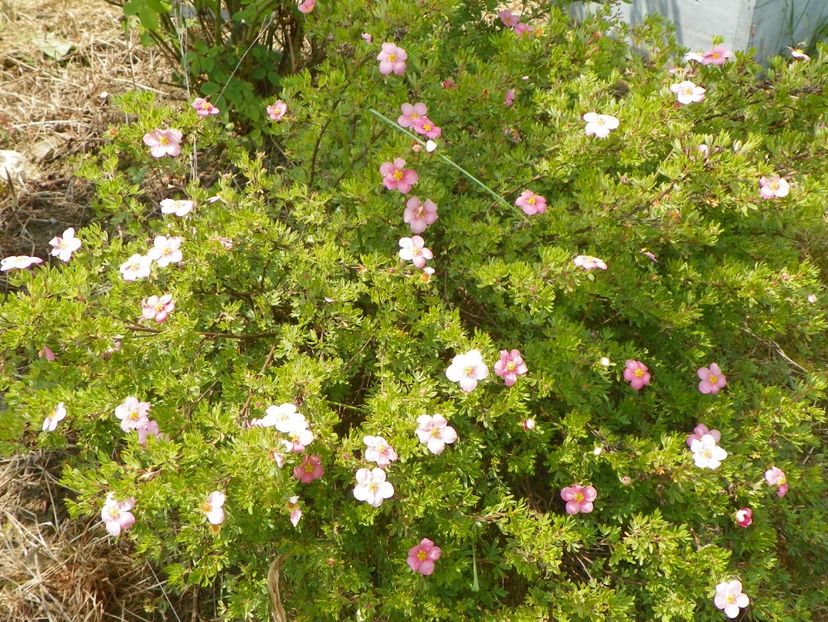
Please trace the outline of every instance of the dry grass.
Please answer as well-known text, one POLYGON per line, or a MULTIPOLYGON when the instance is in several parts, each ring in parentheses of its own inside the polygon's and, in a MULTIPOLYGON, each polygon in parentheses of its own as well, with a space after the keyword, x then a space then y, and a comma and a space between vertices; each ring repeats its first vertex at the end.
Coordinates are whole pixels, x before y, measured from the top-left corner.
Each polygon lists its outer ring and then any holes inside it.
POLYGON ((69 226, 77 226, 88 220, 89 188, 73 174, 77 156, 95 150, 108 126, 120 118, 110 102, 111 96, 135 88, 148 89, 178 97, 175 87, 163 84, 161 78, 171 76, 171 68, 158 53, 140 46, 136 33, 126 34, 120 22, 120 10, 100 0, 0 0, 0 149, 23 152, 35 166, 28 178, 0 186, 0 256, 23 253, 45 257, 49 239, 69 226), (59 61, 44 54, 37 41, 49 35, 73 44, 72 50, 59 61))

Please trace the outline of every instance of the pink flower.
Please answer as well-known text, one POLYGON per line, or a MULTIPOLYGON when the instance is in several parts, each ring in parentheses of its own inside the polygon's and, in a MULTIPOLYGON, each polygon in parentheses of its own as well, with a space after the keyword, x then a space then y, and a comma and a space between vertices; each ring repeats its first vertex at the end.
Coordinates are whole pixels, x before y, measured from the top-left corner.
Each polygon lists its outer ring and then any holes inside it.
POLYGON ((52 412, 44 420, 42 427, 42 431, 50 432, 55 431, 58 423, 66 417, 67 412, 64 403, 60 402, 56 406, 52 412))
POLYGON ((444 89, 449 90, 453 90, 458 88, 457 84, 450 78, 448 78, 442 81, 441 82, 441 87, 444 89))
POLYGON ((639 361, 635 360, 626 360, 626 367, 623 373, 624 380, 630 383, 631 387, 637 391, 650 383, 651 375, 647 367, 639 361))
POLYGON ((407 261, 411 261, 415 267, 422 269, 425 267, 426 261, 433 258, 433 254, 431 250, 424 247, 424 241, 422 237, 417 234, 410 238, 405 237, 400 239, 399 244, 400 248, 399 255, 400 259, 407 261))
POLYGON ((385 468, 389 466, 391 462, 397 460, 398 457, 396 451, 387 442, 383 437, 377 436, 373 436, 367 435, 363 440, 366 447, 364 454, 365 459, 376 463, 381 468, 385 468))
POLYGON ((524 430, 528 432, 534 430, 536 427, 536 422, 534 418, 528 418, 522 422, 521 426, 524 430))
POLYGON ((427 117, 421 117, 412 122, 412 128, 418 133, 425 136, 430 139, 435 139, 441 137, 441 128, 437 126, 427 117))
POLYGON ((225 519, 225 514, 223 507, 226 497, 224 493, 219 491, 215 491, 209 494, 201 509, 204 514, 211 525, 221 525, 225 519))
POLYGON ((397 190, 404 195, 409 192, 414 184, 418 182, 418 174, 414 169, 405 169, 405 159, 397 158, 392 162, 384 162, 381 166, 379 170, 383 178, 383 182, 386 189, 393 190, 397 190))
POLYGON ((181 152, 181 141, 183 136, 182 132, 176 129, 156 129, 144 135, 143 142, 150 147, 151 155, 156 158, 160 158, 166 156, 178 156, 181 152))
POLYGON ((43 263, 43 260, 39 258, 30 256, 10 256, 0 260, 0 271, 6 272, 15 269, 25 269, 30 267, 30 266, 43 263))
POLYGON ((711 434, 705 434, 699 439, 692 439, 689 449, 693 452, 695 465, 700 468, 708 468, 712 470, 717 469, 728 454, 724 449, 717 445, 717 441, 711 434))
POLYGON ((143 319, 154 320, 158 323, 163 323, 171 312, 175 309, 175 303, 172 298, 172 294, 166 294, 160 297, 154 295, 146 299, 142 303, 142 315, 143 319))
POLYGON ((142 447, 146 447, 148 439, 151 436, 157 439, 161 439, 161 432, 160 434, 158 423, 153 420, 148 420, 146 424, 137 428, 138 436, 138 442, 142 447))
POLYGON ((370 33, 364 32, 363 32, 361 36, 362 39, 367 42, 370 43, 373 41, 373 37, 370 33))
POLYGON ((434 571, 435 563, 441 556, 441 549, 435 545, 433 541, 423 537, 419 544, 408 550, 407 562, 409 566, 413 571, 425 576, 431 575, 434 571))
POLYGON ((705 97, 705 89, 694 84, 692 81, 684 81, 671 85, 670 89, 677 97, 677 101, 681 104, 685 105, 693 103, 697 103, 703 101, 705 97))
POLYGON ((140 429, 138 428, 145 426, 149 423, 148 415, 151 405, 146 402, 140 402, 135 396, 129 396, 120 405, 115 408, 115 415, 121 422, 121 427, 124 432, 140 429))
POLYGON ((589 271, 595 269, 607 270, 607 264, 601 259, 596 257, 584 255, 579 255, 574 258, 573 263, 577 266, 589 271))
POLYGON ((738 526, 745 528, 752 524, 752 511, 750 507, 745 507, 736 511, 734 515, 735 520, 738 526))
POLYGON ((375 508, 381 506, 384 500, 392 497, 394 493, 394 489, 391 483, 386 481, 386 472, 380 468, 366 469, 368 468, 359 468, 356 473, 356 480, 357 484, 353 491, 354 496, 357 500, 366 502, 375 508))
POLYGON ((306 456, 301 464, 296 466, 293 473, 295 478, 299 480, 301 483, 308 484, 320 478, 324 475, 324 469, 321 463, 321 457, 317 455, 306 456))
POLYGON ((296 528, 303 514, 298 502, 299 500, 299 496, 291 496, 288 501, 286 505, 287 509, 290 514, 290 521, 295 528, 296 528))
POLYGON ((298 6, 299 11, 304 14, 308 14, 312 12, 315 8, 316 0, 303 0, 298 6))
POLYGON ((273 104, 266 107, 267 117, 268 115, 269 119, 275 122, 281 121, 285 115, 287 111, 287 104, 281 100, 276 100, 273 104))
POLYGON ((192 102, 192 107, 200 118, 205 118, 212 115, 218 115, 220 110, 205 98, 197 98, 192 102))
POLYGON ((718 430, 710 430, 703 424, 698 424, 694 429, 693 433, 687 436, 686 441, 687 446, 690 447, 693 440, 701 440, 702 436, 708 434, 713 437, 716 442, 720 441, 721 435, 718 430))
POLYGON ((711 363, 709 367, 702 367, 697 370, 697 374, 701 381, 698 386, 699 391, 704 394, 717 394, 719 390, 727 385, 726 378, 719 367, 716 363, 711 363))
POLYGON ((790 185, 785 179, 778 176, 764 177, 764 176, 759 179, 760 189, 760 194, 763 199, 785 198, 789 193, 790 189, 790 185))
POLYGON ((133 254, 129 259, 122 263, 119 269, 125 281, 133 281, 148 277, 151 271, 152 257, 137 254, 133 254))
POLYGON ((415 104, 405 103, 401 105, 401 110, 402 114, 399 116, 397 121, 400 126, 407 128, 412 126, 414 122, 426 116, 427 112, 427 106, 422 102, 415 104))
POLYGON ((520 21, 520 17, 512 13, 508 10, 501 10, 499 13, 499 17, 502 23, 509 28, 513 28, 518 25, 520 21))
POLYGON ((172 263, 175 264, 181 262, 183 257, 180 248, 183 238, 179 237, 169 237, 160 235, 155 237, 154 242, 154 246, 148 251, 147 256, 151 259, 156 261, 159 267, 165 267, 172 263))
POLYGON ((476 388, 478 381, 485 379, 488 375, 489 371, 485 363, 479 350, 475 349, 463 354, 456 355, 453 359, 451 365, 447 368, 446 373, 447 378, 453 382, 458 382, 461 389, 465 392, 469 392, 476 388))
POLYGON ((377 57, 379 64, 379 70, 381 74, 386 75, 393 73, 401 75, 405 72, 406 66, 407 55, 404 49, 392 43, 387 42, 382 44, 382 50, 377 57))
POLYGON ((115 500, 113 493, 109 493, 101 510, 101 518, 105 525, 108 533, 113 536, 118 536, 122 531, 126 531, 133 526, 135 522, 135 518, 131 511, 135 505, 135 498, 130 498, 125 501, 119 502, 115 500))
POLYGON ((785 473, 777 467, 773 466, 765 472, 765 479, 769 485, 778 487, 777 496, 781 498, 787 494, 789 487, 785 473))
POLYGON ((597 492, 595 488, 591 486, 585 486, 574 484, 572 486, 563 488, 560 494, 562 499, 566 502, 566 510, 568 514, 573 515, 579 513, 588 513, 593 511, 593 503, 597 496, 597 492))
POLYGON ((546 210, 547 202, 545 198, 527 189, 522 192, 522 193, 515 202, 516 206, 521 208, 525 214, 532 215, 545 212, 546 210))
POLYGON ((438 414, 433 416, 429 415, 422 415, 418 417, 417 422, 418 426, 416 432, 421 443, 425 443, 428 449, 432 454, 439 455, 444 451, 446 444, 453 444, 457 439, 457 434, 454 428, 448 425, 447 421, 443 416, 438 414))
POLYGON ((49 254, 57 257, 64 262, 68 262, 71 258, 72 254, 79 249, 81 245, 81 241, 75 237, 75 232, 74 228, 69 228, 64 231, 62 236, 57 236, 51 239, 49 244, 53 247, 49 254))
POLYGON ((47 361, 52 362, 56 359, 56 355, 48 345, 44 345, 40 351, 38 355, 47 360, 47 361))
POLYGON ((506 91, 504 99, 504 105, 507 107, 511 107, 515 101, 516 93, 514 89, 510 89, 506 91))
POLYGON ((749 599, 747 595, 742 592, 742 584, 738 579, 726 582, 720 583, 716 586, 716 594, 714 598, 714 603, 716 607, 724 611, 727 617, 732 619, 737 617, 740 613, 740 609, 745 608, 749 605, 749 599))
POLYGON ((688 63, 691 61, 701 63, 703 59, 702 53, 693 52, 689 52, 684 55, 683 60, 684 63, 688 63))
POLYGON ((606 138, 612 130, 616 129, 619 125, 619 120, 615 117, 608 115, 598 114, 594 112, 584 114, 583 119, 587 124, 585 128, 585 132, 587 136, 594 136, 600 138, 606 138))
POLYGON ((513 30, 517 36, 522 36, 528 34, 532 32, 532 28, 528 24, 522 23, 518 23, 513 29, 513 30))
POLYGON ((795 47, 788 47, 791 57, 798 60, 806 61, 810 61, 810 56, 805 53, 801 48, 795 47))
POLYGON ((177 216, 182 217, 189 213, 194 208, 194 202, 190 200, 175 200, 167 198, 160 202, 161 212, 163 214, 173 214, 177 216))
POLYGON ((514 386, 518 376, 526 374, 528 369, 523 360, 521 354, 518 350, 514 349, 510 351, 506 350, 500 350, 500 359, 495 363, 494 368, 495 373, 504 379, 506 386, 514 386))
POLYGON ((404 222, 409 224, 412 233, 419 234, 426 230, 427 227, 435 222, 438 218, 437 209, 437 205, 427 198, 423 203, 416 195, 408 199, 404 213, 404 222))
POLYGON ((705 52, 700 62, 704 65, 723 65, 730 59, 734 58, 735 56, 729 49, 722 45, 717 45, 709 51, 705 52))

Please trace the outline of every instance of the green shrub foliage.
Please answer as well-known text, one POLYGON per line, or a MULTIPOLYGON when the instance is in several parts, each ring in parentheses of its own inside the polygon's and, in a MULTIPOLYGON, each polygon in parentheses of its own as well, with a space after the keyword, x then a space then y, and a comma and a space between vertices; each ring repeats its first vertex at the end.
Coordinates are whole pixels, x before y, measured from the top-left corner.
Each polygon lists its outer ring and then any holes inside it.
POLYGON ((135 525, 120 536, 163 571, 171 589, 213 586, 224 620, 269 618, 268 570, 279 567, 280 600, 290 620, 722 620, 713 600, 717 584, 738 578, 751 601, 741 619, 817 621, 828 617, 825 454, 826 326, 825 314, 828 67, 819 53, 808 62, 779 57, 763 70, 743 54, 723 65, 686 64, 663 27, 654 21, 633 31, 598 18, 576 25, 561 10, 544 6, 521 16, 532 29, 521 37, 478 2, 320 2, 306 26, 341 52, 281 83, 288 114, 267 126, 278 149, 250 155, 220 123, 134 93, 120 100, 129 120, 79 173, 96 182, 99 222, 77 231, 83 245, 70 260, 9 273, 11 288, 0 309, 4 438, 70 450, 62 481, 77 494, 69 503, 75 516, 98 515, 107 495, 134 500, 135 525), (402 219, 406 201, 413 195, 437 203, 439 219, 421 234, 432 253, 432 277, 398 257, 399 239, 413 235, 402 219), (383 437, 399 455, 385 470, 394 493, 377 508, 354 498, 357 469, 376 467, 365 458, 367 435, 383 437), (278 404, 295 404, 315 438, 302 453, 284 452, 279 430, 248 425, 278 404), (395 120, 402 104, 420 102, 443 131, 432 154, 369 110, 395 120), (118 268, 133 254, 145 254, 158 236, 181 236, 182 261, 152 265, 150 276, 127 282, 118 268), (123 432, 114 410, 130 395, 148 404, 162 435, 141 445, 136 431, 123 432), (716 469, 697 467, 685 440, 699 422, 719 431, 727 456, 716 469), (455 356, 477 349, 490 373, 468 394, 445 375, 455 356), (458 435, 440 454, 432 454, 416 435, 419 416, 442 414, 458 435), (141 139, 146 133, 168 126, 183 131, 181 156, 153 159, 141 139), (379 166, 399 157, 420 177, 408 195, 384 188, 379 166), (529 371, 509 387, 493 372, 500 350, 519 349, 529 371), (425 537, 443 550, 430 577, 411 571, 406 556, 425 537), (568 515, 560 492, 577 483, 597 490, 593 512, 568 515), (376 58, 386 41, 406 49, 405 74, 381 75, 376 58), (140 320, 143 299, 170 293, 176 306, 164 322, 140 320), (696 370, 716 362, 728 379, 718 394, 701 394, 696 370), (615 116, 620 125, 604 139, 584 134, 588 111, 615 116), (686 78, 705 88, 705 101, 681 106, 669 87, 686 78), (213 490, 226 493, 224 523, 211 529, 203 504, 213 490), (647 365, 651 382, 636 392, 622 376, 628 359, 647 365), (778 175, 790 183, 787 197, 762 200, 758 180, 778 175), (325 474, 305 485, 292 472, 309 456, 319 456, 325 474), (546 212, 528 216, 513 203, 528 189, 546 198, 546 212), (184 217, 159 213, 162 198, 192 199, 196 207, 184 217), (763 476, 772 466, 784 470, 790 490, 781 498, 763 476), (62 401, 68 413, 53 432, 41 432, 42 421, 62 401), (584 270, 572 261, 581 254, 600 257, 608 269, 584 270), (753 523, 740 528, 733 514, 751 507, 753 523), (303 515, 296 528, 289 519, 294 495, 303 515))

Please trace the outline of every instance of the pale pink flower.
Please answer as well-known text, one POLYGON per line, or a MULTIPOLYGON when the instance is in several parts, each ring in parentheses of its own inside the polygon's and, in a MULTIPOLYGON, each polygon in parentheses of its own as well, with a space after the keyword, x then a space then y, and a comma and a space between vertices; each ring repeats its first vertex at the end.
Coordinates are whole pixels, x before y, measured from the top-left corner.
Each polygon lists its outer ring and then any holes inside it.
POLYGON ((31 256, 10 256, 0 260, 0 271, 9 271, 15 269, 25 269, 30 267, 30 266, 43 263, 43 260, 39 258, 31 256))
POLYGON ((597 257, 585 255, 578 255, 573 260, 573 262, 576 266, 588 271, 595 269, 607 270, 607 264, 601 259, 597 257))
POLYGON ((105 525, 108 533, 113 536, 118 536, 122 531, 126 531, 133 526, 135 522, 135 518, 131 511, 135 505, 135 498, 130 498, 125 501, 119 502, 115 500, 113 493, 109 493, 101 510, 101 518, 105 525))
POLYGON ((406 207, 403 218, 404 222, 409 224, 412 233, 419 234, 426 230, 428 226, 434 223, 438 218, 437 209, 437 205, 427 198, 424 203, 416 196, 412 196, 406 203, 406 207))
POLYGON ((42 348, 39 353, 39 356, 46 359, 47 361, 52 362, 56 360, 56 355, 49 346, 44 344, 42 348))
POLYGON ((204 118, 214 115, 218 115, 220 110, 205 98, 198 97, 193 101, 192 106, 198 116, 204 118))
POLYGON ((699 391, 704 394, 717 394, 719 390, 727 385, 726 377, 716 363, 711 363, 709 367, 702 367, 697 370, 697 374, 701 381, 698 386, 699 391))
POLYGON ((784 497, 787 493, 789 488, 787 478, 784 472, 777 467, 773 466, 765 472, 765 479, 769 485, 778 487, 777 494, 778 497, 784 497))
POLYGON ((67 413, 64 403, 60 401, 50 414, 46 416, 42 425, 42 431, 50 432, 55 431, 58 423, 66 417, 67 413))
POLYGON ((301 464, 296 466, 293 471, 294 477, 304 484, 308 484, 323 477, 324 473, 324 469, 321 462, 321 457, 317 455, 306 456, 301 464))
POLYGON ((435 567, 435 563, 440 557, 442 552, 440 547, 435 546, 434 542, 427 538, 423 538, 419 544, 408 550, 407 563, 412 570, 424 576, 428 576, 432 574, 435 567))
POLYGON ((401 105, 401 115, 399 116, 397 121, 400 126, 407 128, 412 126, 419 119, 426 117, 427 113, 427 106, 421 102, 413 105, 409 103, 405 103, 401 105))
POLYGON ((280 100, 276 100, 273 104, 266 107, 267 117, 268 115, 269 119, 275 122, 281 121, 285 115, 287 111, 287 105, 284 101, 280 100))
POLYGON ((142 315, 143 319, 154 320, 158 323, 163 323, 171 312, 175 309, 175 304, 171 294, 165 294, 160 297, 155 295, 149 297, 142 302, 142 315))
POLYGON ((288 511, 290 516, 290 521, 295 529, 297 526, 301 519, 303 513, 299 504, 299 495, 295 496, 291 496, 288 501, 286 505, 288 511))
POLYGON ((285 464, 286 458, 285 454, 278 450, 274 448, 269 451, 269 458, 273 460, 276 464, 278 468, 282 468, 285 464))
POLYGON ((429 139, 435 139, 440 137, 442 132, 441 128, 437 126, 427 117, 421 117, 412 122, 412 128, 418 133, 425 136, 429 139))
POLYGON ((160 202, 161 212, 163 214, 173 214, 177 216, 182 217, 191 212, 194 206, 194 202, 190 200, 175 200, 167 198, 160 202))
POLYGON ((57 257, 64 262, 68 262, 71 258, 72 254, 81 247, 81 241, 75 237, 75 228, 69 228, 64 231, 62 236, 57 236, 51 239, 49 244, 53 247, 49 254, 57 257))
POLYGON ((741 609, 746 608, 749 604, 749 599, 747 595, 742 592, 742 585, 739 579, 720 583, 716 587, 716 594, 714 598, 714 603, 716 607, 724 611, 725 615, 729 618, 736 618, 739 614, 741 609))
POLYGON ((501 350, 499 360, 495 363, 494 368, 495 373, 504 379, 506 386, 513 386, 519 376, 527 373, 528 369, 523 360, 521 354, 517 349, 510 350, 501 350))
POLYGON ((453 382, 458 382, 461 389, 465 392, 469 392, 476 388, 479 381, 484 379, 488 376, 489 370, 485 363, 479 350, 475 349, 462 354, 456 355, 453 359, 451 365, 447 368, 446 373, 447 378, 453 382))
POLYGON ((422 269, 425 267, 426 261, 432 259, 433 255, 432 251, 424 246, 424 241, 422 237, 417 234, 410 238, 405 237, 400 239, 399 244, 400 248, 399 255, 400 259, 407 261, 411 261, 415 267, 422 269))
POLYGON ((686 443, 689 448, 694 440, 700 440, 706 434, 711 435, 718 444, 722 434, 717 430, 709 430, 705 424, 698 424, 694 429, 693 433, 689 434, 686 438, 686 443))
POLYGON ((225 519, 225 512, 223 508, 226 498, 225 493, 218 491, 214 491, 209 494, 206 500, 202 505, 201 510, 205 515, 210 524, 215 525, 221 525, 225 519))
POLYGON ((522 36, 528 34, 532 32, 531 26, 525 23, 519 23, 514 26, 513 30, 517 36, 522 36))
POLYGON ((316 0, 304 0, 299 3, 298 8, 299 11, 304 14, 310 14, 314 9, 316 4, 316 0))
POLYGON ((595 488, 591 486, 584 486, 577 484, 573 484, 572 486, 563 488, 560 493, 561 497, 566 503, 566 512, 571 515, 579 513, 588 513, 592 512, 594 508, 593 503, 597 496, 597 492, 595 488))
POLYGON ((377 57, 379 64, 379 70, 381 74, 386 75, 393 73, 401 75, 405 72, 406 66, 407 55, 404 49, 390 42, 382 43, 382 50, 377 57))
POLYGON ((125 281, 133 281, 148 277, 151 271, 152 258, 148 256, 138 254, 134 254, 127 260, 121 264, 120 271, 125 281))
POLYGON ((124 432, 140 429, 139 428, 145 426, 149 423, 148 414, 151 407, 148 402, 142 402, 133 396, 129 396, 120 405, 115 408, 115 415, 121 422, 121 427, 124 432))
POLYGON ((138 442, 142 447, 146 447, 148 439, 151 436, 159 440, 162 436, 159 430, 159 427, 157 422, 153 420, 148 420, 146 424, 137 428, 138 436, 138 442))
POLYGON ((635 360, 626 360, 626 367, 623 373, 624 380, 630 383, 631 387, 635 390, 638 391, 650 383, 651 375, 646 365, 639 361, 635 360))
POLYGON ((706 90, 690 81, 685 80, 679 83, 673 84, 670 86, 670 90, 677 96, 677 101, 681 104, 685 105, 700 102, 704 100, 706 90))
POLYGON ((726 46, 718 45, 702 55, 701 63, 704 65, 724 65, 729 60, 736 57, 726 46))
POLYGON ((703 59, 703 55, 701 53, 693 52, 689 52, 684 55, 683 60, 684 63, 687 63, 691 61, 701 63, 703 59))
POLYGON ((544 197, 526 189, 522 193, 515 202, 516 206, 521 208, 526 215, 533 215, 546 212, 547 202, 544 197))
POLYGON ((379 467, 384 468, 388 467, 390 463, 398 458, 396 451, 391 447, 383 437, 367 435, 363 440, 366 447, 364 454, 365 459, 376 463, 379 467))
POLYGON ((750 507, 745 507, 736 511, 734 515, 735 520, 738 526, 746 528, 752 524, 752 511, 750 507))
POLYGON ((689 449, 693 452, 695 465, 700 468, 708 468, 712 470, 717 469, 728 454, 724 449, 717 445, 716 439, 711 434, 705 434, 699 439, 692 439, 689 449))
POLYGON ((429 415, 422 415, 418 417, 417 422, 418 426, 416 432, 421 443, 425 443, 428 449, 431 453, 436 455, 440 454, 444 451, 446 444, 453 444, 457 439, 457 434, 454 428, 448 425, 447 421, 443 416, 438 414, 433 416, 429 415))
POLYGON ((501 10, 499 13, 499 17, 502 23, 509 28, 513 28, 520 23, 520 17, 512 13, 508 10, 501 10))
POLYGON ((383 469, 376 467, 372 469, 361 468, 356 471, 356 485, 353 491, 354 496, 357 500, 366 502, 376 508, 382 505, 383 501, 393 496, 394 492, 394 488, 392 484, 386 481, 386 474, 383 469))
POLYGON ((817 301, 817 296, 814 294, 809 294, 807 297, 807 301, 812 304, 816 303, 817 301))
POLYGON ((306 447, 314 441, 314 434, 307 428, 297 427, 287 432, 287 438, 282 441, 283 446, 287 452, 300 453, 305 450, 306 447))
POLYGON ((373 37, 370 33, 364 32, 363 32, 361 36, 361 38, 365 41, 369 43, 373 43, 373 37))
POLYGON ((504 98, 504 104, 506 107, 510 107, 514 104, 516 93, 514 89, 510 89, 506 91, 504 98))
POLYGON ((392 162, 384 162, 378 170, 383 177, 383 182, 386 189, 393 190, 397 190, 404 195, 409 192, 414 184, 418 182, 419 177, 415 170, 405 168, 405 159, 397 158, 392 162))
POLYGON ((160 158, 166 156, 178 156, 181 152, 181 141, 183 136, 182 132, 176 129, 156 129, 144 135, 143 142, 150 147, 151 155, 156 158, 160 158))
POLYGON ((180 248, 183 238, 179 237, 169 237, 160 235, 155 237, 154 242, 154 246, 148 251, 147 255, 150 259, 155 260, 159 267, 165 267, 172 263, 175 264, 181 262, 183 257, 180 248))
POLYGON ((615 116, 600 114, 593 112, 584 114, 583 119, 586 123, 585 132, 587 136, 594 136, 600 138, 606 138, 612 130, 616 129, 619 125, 619 121, 615 116))
POLYGON ((801 48, 795 47, 788 47, 791 57, 798 60, 806 61, 810 61, 810 56, 805 53, 801 48))
POLYGON ((522 422, 521 426, 524 430, 528 432, 534 430, 536 427, 536 422, 534 418, 528 418, 522 422))
POLYGON ((790 185, 785 179, 778 176, 764 177, 764 176, 759 179, 760 189, 760 194, 763 199, 785 198, 789 193, 790 189, 790 185))

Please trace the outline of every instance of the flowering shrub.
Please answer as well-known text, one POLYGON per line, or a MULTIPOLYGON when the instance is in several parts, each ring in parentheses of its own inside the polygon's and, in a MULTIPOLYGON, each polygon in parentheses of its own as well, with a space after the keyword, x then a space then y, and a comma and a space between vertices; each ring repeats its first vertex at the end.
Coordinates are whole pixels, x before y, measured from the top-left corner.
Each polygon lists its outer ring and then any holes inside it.
POLYGON ((134 543, 135 552, 161 567, 171 589, 213 586, 223 619, 264 619, 283 608, 292 620, 720 620, 742 614, 756 620, 821 620, 828 614, 823 578, 828 570, 824 413, 828 351, 823 288, 826 263, 827 66, 819 54, 807 62, 777 58, 764 74, 744 55, 688 62, 655 22, 633 32, 597 19, 576 26, 549 5, 504 20, 485 2, 392 3, 375 15, 365 2, 332 7, 319 0, 307 23, 347 51, 285 81, 279 110, 258 101, 261 118, 277 113, 275 153, 250 155, 208 115, 156 105, 146 92, 121 101, 132 118, 81 172, 98 183, 97 211, 103 223, 75 230, 80 247, 42 266, 28 257, 3 260, 13 290, 0 309, 5 439, 72 449, 62 480, 76 493, 72 513, 102 518, 101 530, 134 543), (143 137, 164 128, 180 131, 180 153, 156 157, 143 137), (686 79, 706 90, 702 101, 681 105, 670 86, 686 79), (638 57, 621 42, 628 33, 650 54, 638 57), (785 179, 767 200, 759 180, 785 179), (193 177, 197 162, 215 164, 214 172, 193 177))

